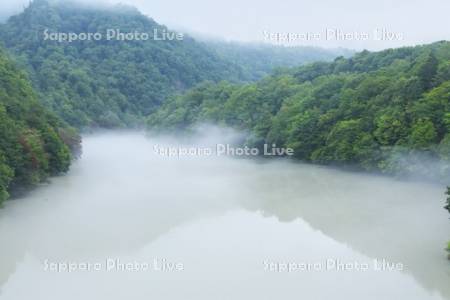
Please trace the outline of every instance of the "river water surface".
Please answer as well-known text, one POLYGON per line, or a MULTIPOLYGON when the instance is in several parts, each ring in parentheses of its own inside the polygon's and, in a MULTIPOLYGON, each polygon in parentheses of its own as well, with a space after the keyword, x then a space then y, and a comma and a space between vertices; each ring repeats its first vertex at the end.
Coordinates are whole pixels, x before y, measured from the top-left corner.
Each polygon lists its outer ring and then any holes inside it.
POLYGON ((407 182, 389 178, 345 172, 327 168, 290 162, 286 160, 249 160, 224 157, 166 157, 155 153, 153 145, 169 141, 149 139, 138 133, 106 133, 84 137, 84 156, 74 164, 70 172, 33 191, 23 198, 10 201, 0 211, 0 299, 65 299, 347 299, 450 299, 450 263, 446 260, 444 248, 450 234, 450 221, 443 207, 444 187, 427 183, 407 182))

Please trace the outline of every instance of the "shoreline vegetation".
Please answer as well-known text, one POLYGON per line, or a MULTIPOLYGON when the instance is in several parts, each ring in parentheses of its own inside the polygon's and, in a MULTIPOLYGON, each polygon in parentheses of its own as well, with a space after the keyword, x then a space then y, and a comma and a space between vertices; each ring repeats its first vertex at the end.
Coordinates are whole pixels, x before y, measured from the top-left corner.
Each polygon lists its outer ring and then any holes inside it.
POLYGON ((52 32, 81 32, 111 28, 148 32, 160 31, 176 34, 133 8, 103 9, 35 0, 22 12, 0 26, 0 65, 0 203, 8 198, 11 192, 34 186, 51 176, 67 172, 72 160, 81 154, 81 141, 78 131, 93 128, 131 128, 142 125, 151 132, 190 133, 198 124, 209 123, 247 133, 242 145, 263 150, 265 145, 276 145, 277 149, 293 149, 293 157, 298 161, 388 175, 408 176, 412 174, 448 184, 450 180, 450 42, 442 41, 427 45, 386 50, 377 52, 363 51, 349 57, 347 52, 336 58, 335 52, 308 48, 286 51, 268 47, 257 48, 217 42, 198 41, 187 35, 182 40, 110 41, 84 41, 64 42, 44 39, 41 35, 48 30, 52 32), (294 61, 301 66, 287 68, 287 61, 294 61), (260 62, 267 60, 270 68, 260 62))
POLYGON ((73 158, 77 156, 81 150, 80 139, 75 129, 71 128, 40 104, 34 91, 25 74, 17 69, 4 52, 0 50, 0 204, 9 197, 10 193, 23 191, 45 180, 49 177, 63 173, 67 171, 73 158))
MULTIPOLYGON (((428 45, 392 49, 376 52, 363 51, 348 58, 341 56, 329 62, 315 62, 294 68, 263 70, 270 75, 260 79, 262 71, 246 67, 245 71, 235 61, 241 51, 251 58, 252 48, 227 43, 222 50, 219 42, 197 42, 187 35, 183 41, 147 41, 106 44, 95 41, 64 43, 39 39, 39 32, 46 29, 57 31, 61 27, 76 32, 83 32, 82 28, 108 28, 108 24, 138 30, 167 29, 132 8, 103 9, 35 0, 20 14, 12 17, 4 24, 0 25, 0 40, 19 68, 28 72, 36 97, 45 108, 59 116, 58 122, 70 125, 82 130, 88 128, 128 128, 137 126, 145 119, 147 128, 152 131, 187 132, 200 123, 209 123, 229 127, 248 134, 243 145, 260 149, 266 144, 293 149, 295 158, 305 162, 386 174, 417 174, 446 182, 450 181, 450 42, 438 42, 428 45), (185 69, 191 70, 192 78, 182 78, 185 69), (135 53, 141 53, 150 60, 141 61, 135 53), (199 66, 215 66, 205 72, 199 66), (207 54, 208 60, 200 59, 199 53, 207 54), (245 83, 245 77, 258 81, 245 83), (155 70, 164 77, 152 76, 155 70), (156 68, 151 72, 144 65, 156 68), (164 94, 153 94, 157 89, 164 94), (177 64, 168 64, 176 59, 177 64)), ((56 131, 69 145, 80 142, 67 140, 67 126, 60 126, 56 131)), ((282 62, 283 53, 266 49, 268 53, 275 54, 282 62)), ((315 60, 309 52, 305 52, 305 61, 315 60)), ((257 51, 257 57, 263 57, 265 49, 257 51)), ((294 56, 293 51, 288 51, 290 59, 294 56)), ((331 53, 320 53, 324 58, 331 53)))
MULTIPOLYGON (((250 81, 268 74, 270 70, 266 66, 253 64, 260 58, 271 62, 271 68, 286 65, 293 57, 299 63, 308 61, 331 60, 336 56, 333 51, 324 50, 319 53, 309 48, 300 48, 296 51, 283 51, 273 52, 271 48, 259 49, 258 58, 252 58, 251 49, 246 49, 249 60, 246 64, 233 63, 230 57, 225 58, 215 50, 185 35, 182 41, 168 39, 160 41, 85 41, 63 42, 48 39, 48 32, 61 32, 63 28, 69 32, 100 31, 106 28, 119 28, 123 31, 161 32, 175 34, 166 27, 143 15, 135 8, 127 6, 102 7, 78 4, 70 2, 54 2, 43 0, 34 0, 20 14, 10 17, 4 24, 0 24, 0 41, 1 59, 9 69, 4 72, 14 72, 16 77, 9 82, 0 81, 1 96, 0 101, 0 202, 8 198, 10 193, 17 194, 45 180, 50 176, 63 173, 69 168, 71 157, 76 158, 81 150, 81 141, 78 132, 105 129, 135 128, 144 125, 144 118, 158 107, 170 94, 182 92, 205 80, 239 82, 250 81), (27 90, 24 97, 22 87, 27 90)), ((240 54, 238 48, 233 48, 236 53, 229 53, 232 58, 240 54)))
POLYGON ((149 129, 158 132, 189 132, 199 124, 206 123, 229 127, 248 134, 244 144, 249 147, 257 147, 266 144, 275 144, 279 147, 294 149, 294 157, 302 161, 325 165, 350 166, 365 171, 404 175, 415 174, 448 183, 450 178, 450 42, 438 42, 433 44, 374 52, 363 51, 348 59, 340 57, 329 63, 319 62, 276 73, 255 83, 243 84, 205 82, 182 94, 171 97, 155 112, 146 119, 149 129))

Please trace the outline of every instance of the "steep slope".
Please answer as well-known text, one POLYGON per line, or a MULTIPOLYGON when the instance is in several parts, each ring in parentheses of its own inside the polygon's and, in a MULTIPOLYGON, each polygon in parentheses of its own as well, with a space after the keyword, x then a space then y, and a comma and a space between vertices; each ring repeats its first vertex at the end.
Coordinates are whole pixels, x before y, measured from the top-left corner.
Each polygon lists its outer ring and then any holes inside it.
POLYGON ((155 130, 183 130, 201 122, 212 122, 226 125, 250 132, 248 144, 259 146, 264 143, 275 143, 279 146, 294 148, 296 157, 302 160, 327 164, 351 165, 370 170, 381 170, 385 172, 413 172, 415 163, 425 162, 430 165, 435 160, 447 162, 441 167, 442 174, 450 178, 450 66, 450 42, 440 42, 431 45, 388 50, 376 53, 365 51, 347 59, 341 57, 330 63, 323 62, 307 65, 263 80, 256 84, 238 85, 226 83, 216 84, 203 84, 181 96, 172 98, 157 112, 149 118, 148 125, 155 130))
POLYGON ((9 196, 9 191, 37 184, 48 177, 68 170, 71 160, 71 149, 75 150, 79 147, 77 135, 57 118, 42 107, 36 99, 36 95, 26 77, 23 73, 18 71, 16 67, 9 61, 0 48, 0 203, 9 196))
POLYGON ((90 7, 63 1, 49 2, 45 0, 35 0, 19 15, 11 17, 6 24, 0 26, 0 39, 4 44, 17 58, 18 62, 29 70, 33 84, 44 103, 70 124, 78 127, 93 126, 107 127, 133 125, 163 102, 167 95, 187 88, 206 79, 216 81, 224 79, 235 81, 243 79, 240 68, 226 61, 185 35, 182 40, 167 38, 172 32, 143 15, 133 8, 123 6, 109 7, 90 7), (53 38, 55 33, 101 33, 103 38, 80 41, 55 41, 53 38), (106 40, 107 30, 118 30, 122 33, 147 33, 150 37, 145 40, 106 40), (161 40, 166 33, 166 40, 161 40))

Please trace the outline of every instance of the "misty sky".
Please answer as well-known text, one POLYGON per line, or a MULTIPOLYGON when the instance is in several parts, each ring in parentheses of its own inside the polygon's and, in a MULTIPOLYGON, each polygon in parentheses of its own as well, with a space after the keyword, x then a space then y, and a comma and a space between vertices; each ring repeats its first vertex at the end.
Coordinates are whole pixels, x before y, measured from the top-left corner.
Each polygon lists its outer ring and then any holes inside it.
MULTIPOLYGON (((450 0, 381 0, 375 1, 353 0, 307 0, 245 0, 231 0, 223 1, 197 0, 80 0, 91 3, 95 2, 122 3, 130 4, 139 8, 143 13, 172 28, 209 37, 216 37, 228 40, 279 43, 275 39, 276 34, 289 34, 297 40, 281 41, 285 45, 312 45, 326 47, 336 47, 378 49, 426 43, 442 40, 450 40, 450 26, 448 26, 448 15, 450 11, 450 0), (351 34, 343 40, 342 33, 351 34)), ((3 17, 20 12, 30 0, 0 0, 0 16, 3 17)))

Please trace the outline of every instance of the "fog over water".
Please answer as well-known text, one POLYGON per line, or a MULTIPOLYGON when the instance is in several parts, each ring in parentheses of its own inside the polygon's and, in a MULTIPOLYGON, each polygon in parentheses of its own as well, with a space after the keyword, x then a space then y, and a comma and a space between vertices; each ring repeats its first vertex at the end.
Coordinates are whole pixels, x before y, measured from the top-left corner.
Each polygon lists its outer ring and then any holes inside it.
MULTIPOLYGON (((3 242, 0 248, 0 299, 300 299, 450 299, 450 268, 443 249, 449 237, 450 225, 447 212, 443 209, 444 187, 434 184, 402 181, 384 177, 345 172, 323 167, 302 164, 283 159, 268 160, 210 156, 167 157, 154 153, 155 145, 176 146, 179 140, 171 138, 147 138, 139 132, 108 132, 84 137, 82 158, 74 164, 70 172, 33 191, 23 198, 10 201, 0 211, 0 233, 3 242), (78 267, 71 272, 60 269, 68 263, 78 267), (134 264, 130 270, 120 269, 121 263, 134 264), (83 264, 95 265, 99 269, 83 270, 83 264), (290 272, 284 269, 283 263, 290 263, 290 272), (369 269, 356 269, 358 264, 369 269)), ((195 145, 207 146, 233 138, 230 134, 216 134, 191 141, 195 145)))

